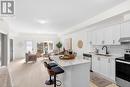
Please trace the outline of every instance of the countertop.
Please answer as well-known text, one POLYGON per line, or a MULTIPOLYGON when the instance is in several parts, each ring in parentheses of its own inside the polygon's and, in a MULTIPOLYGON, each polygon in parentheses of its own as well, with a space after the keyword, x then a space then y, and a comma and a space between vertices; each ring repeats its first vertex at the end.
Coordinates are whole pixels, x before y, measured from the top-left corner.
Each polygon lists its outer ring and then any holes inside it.
POLYGON ((106 58, 115 58, 113 59, 119 58, 124 56, 116 54, 111 54, 111 56, 105 56, 93 54, 91 55, 100 56, 106 58))
POLYGON ((65 67, 77 65, 81 64, 90 63, 90 61, 82 59, 77 58, 70 60, 63 60, 59 59, 59 58, 58 54, 57 56, 51 56, 51 60, 52 59, 58 64, 63 67, 65 67))
POLYGON ((107 56, 97 55, 97 54, 93 52, 89 52, 88 54, 90 54, 94 56, 100 56, 106 58, 114 58, 114 59, 123 57, 123 55, 119 54, 108 54, 112 56, 107 56))

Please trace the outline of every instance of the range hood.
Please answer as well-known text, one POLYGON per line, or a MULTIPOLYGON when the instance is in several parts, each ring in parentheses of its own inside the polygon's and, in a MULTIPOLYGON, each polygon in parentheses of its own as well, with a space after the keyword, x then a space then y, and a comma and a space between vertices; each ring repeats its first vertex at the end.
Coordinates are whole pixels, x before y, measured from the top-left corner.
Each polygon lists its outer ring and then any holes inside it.
POLYGON ((130 37, 123 37, 119 39, 119 42, 122 43, 130 43, 130 37))

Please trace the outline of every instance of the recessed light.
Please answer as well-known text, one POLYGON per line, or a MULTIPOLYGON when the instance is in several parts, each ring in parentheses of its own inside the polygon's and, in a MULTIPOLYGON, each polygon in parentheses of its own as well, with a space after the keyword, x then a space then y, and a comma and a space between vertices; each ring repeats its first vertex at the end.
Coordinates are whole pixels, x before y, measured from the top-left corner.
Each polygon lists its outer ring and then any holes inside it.
POLYGON ((47 21, 42 19, 40 19, 36 21, 39 22, 37 23, 43 24, 47 23, 47 21))

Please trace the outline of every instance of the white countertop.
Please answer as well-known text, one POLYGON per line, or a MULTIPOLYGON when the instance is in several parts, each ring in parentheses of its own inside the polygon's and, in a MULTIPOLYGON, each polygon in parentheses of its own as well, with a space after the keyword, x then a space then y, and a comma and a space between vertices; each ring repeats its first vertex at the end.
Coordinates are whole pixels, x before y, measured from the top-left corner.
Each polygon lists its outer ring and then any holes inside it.
POLYGON ((63 60, 59 59, 59 56, 52 56, 51 58, 58 64, 63 67, 71 66, 80 64, 89 63, 90 63, 90 61, 82 59, 77 58, 70 60, 63 60))
POLYGON ((106 58, 114 58, 114 59, 118 58, 123 57, 122 55, 118 54, 109 54, 112 56, 108 56, 96 55, 95 53, 91 53, 92 55, 99 56, 106 58))

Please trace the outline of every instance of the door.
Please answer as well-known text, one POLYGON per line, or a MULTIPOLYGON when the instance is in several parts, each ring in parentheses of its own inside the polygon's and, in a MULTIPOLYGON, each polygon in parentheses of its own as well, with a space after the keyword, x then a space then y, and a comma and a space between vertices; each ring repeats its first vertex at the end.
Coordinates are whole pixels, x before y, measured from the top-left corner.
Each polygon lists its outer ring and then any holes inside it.
POLYGON ((7 66, 8 60, 8 56, 7 58, 8 50, 7 52, 8 48, 8 46, 7 42, 8 44, 8 39, 6 38, 8 38, 6 34, 1 34, 1 65, 3 66, 7 66))
POLYGON ((0 67, 1 65, 1 48, 2 50, 1 46, 2 48, 1 43, 1 33, 0 36, 0 67))
POLYGON ((10 39, 10 61, 13 61, 13 39, 10 39))

